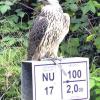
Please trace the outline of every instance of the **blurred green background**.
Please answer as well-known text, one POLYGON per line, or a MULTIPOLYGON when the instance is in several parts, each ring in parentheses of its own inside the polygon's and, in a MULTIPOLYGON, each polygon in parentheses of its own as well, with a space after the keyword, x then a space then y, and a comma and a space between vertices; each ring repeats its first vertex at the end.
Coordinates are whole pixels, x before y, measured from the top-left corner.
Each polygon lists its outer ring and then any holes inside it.
MULTIPOLYGON (((21 61, 26 60, 28 41, 28 37, 30 29, 34 20, 36 16, 40 11, 41 5, 35 2, 37 1, 34 0, 0 0, 0 95, 1 99, 0 100, 20 100, 20 85, 21 61)), ((68 57, 89 57, 90 61, 90 82, 91 96, 90 100, 100 100, 100 0, 61 0, 60 3, 65 13, 69 13, 71 18, 71 24, 69 34, 65 37, 64 41, 60 45, 58 54, 59 56, 68 57)))

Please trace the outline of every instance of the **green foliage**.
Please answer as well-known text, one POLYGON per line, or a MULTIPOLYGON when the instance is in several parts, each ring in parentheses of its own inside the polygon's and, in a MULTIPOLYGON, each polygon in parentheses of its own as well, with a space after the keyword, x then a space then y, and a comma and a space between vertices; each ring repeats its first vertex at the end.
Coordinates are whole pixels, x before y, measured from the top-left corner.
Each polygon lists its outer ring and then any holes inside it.
POLYGON ((100 49, 100 37, 97 37, 94 42, 94 44, 96 47, 99 53, 100 49))
POLYGON ((3 15, 4 14, 9 10, 10 10, 12 5, 13 5, 13 3, 9 1, 5 1, 3 2, 4 1, 0 2, 0 11, 3 15))
POLYGON ((91 73, 90 82, 91 96, 91 100, 96 100, 94 99, 99 100, 100 98, 100 68, 97 69, 93 71, 95 72, 91 73))
POLYGON ((90 35, 86 37, 86 42, 90 42, 90 41, 94 40, 95 36, 95 34, 90 34, 90 35))
POLYGON ((94 13, 96 12, 96 9, 93 1, 91 0, 89 0, 85 5, 84 4, 82 8, 81 8, 83 12, 83 14, 85 14, 90 11, 94 13))
POLYGON ((1 15, 0 22, 0 34, 3 33, 1 34, 6 34, 11 33, 18 32, 26 30, 28 30, 31 26, 30 20, 28 23, 28 21, 25 23, 24 24, 23 19, 26 15, 28 20, 28 17, 29 17, 27 13, 26 13, 21 9, 17 8, 19 9, 14 9, 14 10, 10 8, 15 5, 16 5, 17 1, 16 0, 12 1, 11 0, 7 0, 5 1, 1 1, 0 4, 0 11, 1 15), (8 13, 10 13, 8 12, 13 13, 9 15, 8 13))
POLYGON ((19 100, 18 98, 20 98, 20 85, 18 84, 20 81, 20 73, 21 69, 22 68, 18 67, 22 65, 20 64, 22 59, 24 59, 26 54, 27 54, 26 52, 26 48, 25 50, 27 43, 26 45, 25 39, 25 37, 23 42, 23 39, 19 39, 12 37, 6 36, 8 37, 3 38, 3 39, 0 44, 0 92, 3 94, 1 95, 6 94, 3 97, 4 100, 6 100, 7 97, 7 100, 10 100, 8 99, 12 98, 12 100, 18 99, 19 100))
POLYGON ((0 43, 0 99, 7 100, 20 100, 20 80, 21 62, 23 58, 24 60, 27 54, 26 52, 27 42, 28 44, 27 39, 28 41, 27 34, 28 30, 31 26, 30 20, 28 20, 26 21, 28 22, 23 21, 24 17, 27 16, 27 19, 29 17, 26 12, 25 12, 21 9, 19 9, 19 7, 15 9, 12 8, 16 5, 17 7, 17 1, 19 0, 5 0, 7 1, 2 0, 1 2, 0 0, 0 40, 1 38, 0 43))
POLYGON ((78 53, 77 49, 79 45, 79 38, 73 38, 69 39, 67 42, 63 42, 60 47, 61 53, 62 56, 67 57, 74 56, 78 56, 79 53, 78 53))

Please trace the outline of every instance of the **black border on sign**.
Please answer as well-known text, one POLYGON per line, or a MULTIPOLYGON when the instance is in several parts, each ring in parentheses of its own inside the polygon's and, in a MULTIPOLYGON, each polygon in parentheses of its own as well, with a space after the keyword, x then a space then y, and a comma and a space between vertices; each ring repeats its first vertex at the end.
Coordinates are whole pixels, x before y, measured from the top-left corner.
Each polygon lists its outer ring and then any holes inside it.
MULTIPOLYGON (((79 100, 88 99, 88 93, 89 89, 88 84, 89 86, 88 75, 88 68, 87 61, 82 61, 78 62, 70 62, 66 63, 68 62, 64 63, 57 63, 60 64, 64 64, 77 63, 81 63, 85 62, 86 64, 86 72, 87 76, 86 74, 87 78, 86 76, 87 86, 87 97, 86 98, 74 99, 71 100, 79 100)), ((34 65, 34 77, 35 91, 35 100, 36 100, 36 80, 35 67, 41 66, 45 66, 56 65, 54 64, 43 64, 39 65, 34 65)), ((63 95, 62 84, 62 70, 61 72, 61 99, 63 99, 63 95)))

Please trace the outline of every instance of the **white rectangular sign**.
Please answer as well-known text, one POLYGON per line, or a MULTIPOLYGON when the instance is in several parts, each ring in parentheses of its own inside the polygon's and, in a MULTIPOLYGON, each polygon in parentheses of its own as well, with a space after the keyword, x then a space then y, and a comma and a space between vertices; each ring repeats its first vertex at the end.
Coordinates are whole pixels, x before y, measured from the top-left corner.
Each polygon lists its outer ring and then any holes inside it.
POLYGON ((89 62, 88 58, 82 58, 79 57, 75 58, 70 58, 62 59, 61 61, 57 60, 56 61, 55 60, 56 64, 52 61, 51 60, 39 61, 33 61, 32 64, 32 73, 33 91, 33 100, 89 100, 90 95, 89 90, 89 62))

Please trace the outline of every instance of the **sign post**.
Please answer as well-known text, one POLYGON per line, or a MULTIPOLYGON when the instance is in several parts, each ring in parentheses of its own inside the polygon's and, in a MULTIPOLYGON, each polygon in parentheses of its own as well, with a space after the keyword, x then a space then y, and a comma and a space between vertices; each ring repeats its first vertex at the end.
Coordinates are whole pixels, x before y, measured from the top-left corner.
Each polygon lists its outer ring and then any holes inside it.
POLYGON ((36 61, 26 61, 22 63, 22 100, 89 100, 90 96, 89 87, 89 59, 87 58, 73 57, 75 58, 64 58, 60 60, 62 61, 56 60, 54 62, 50 60, 36 61))

